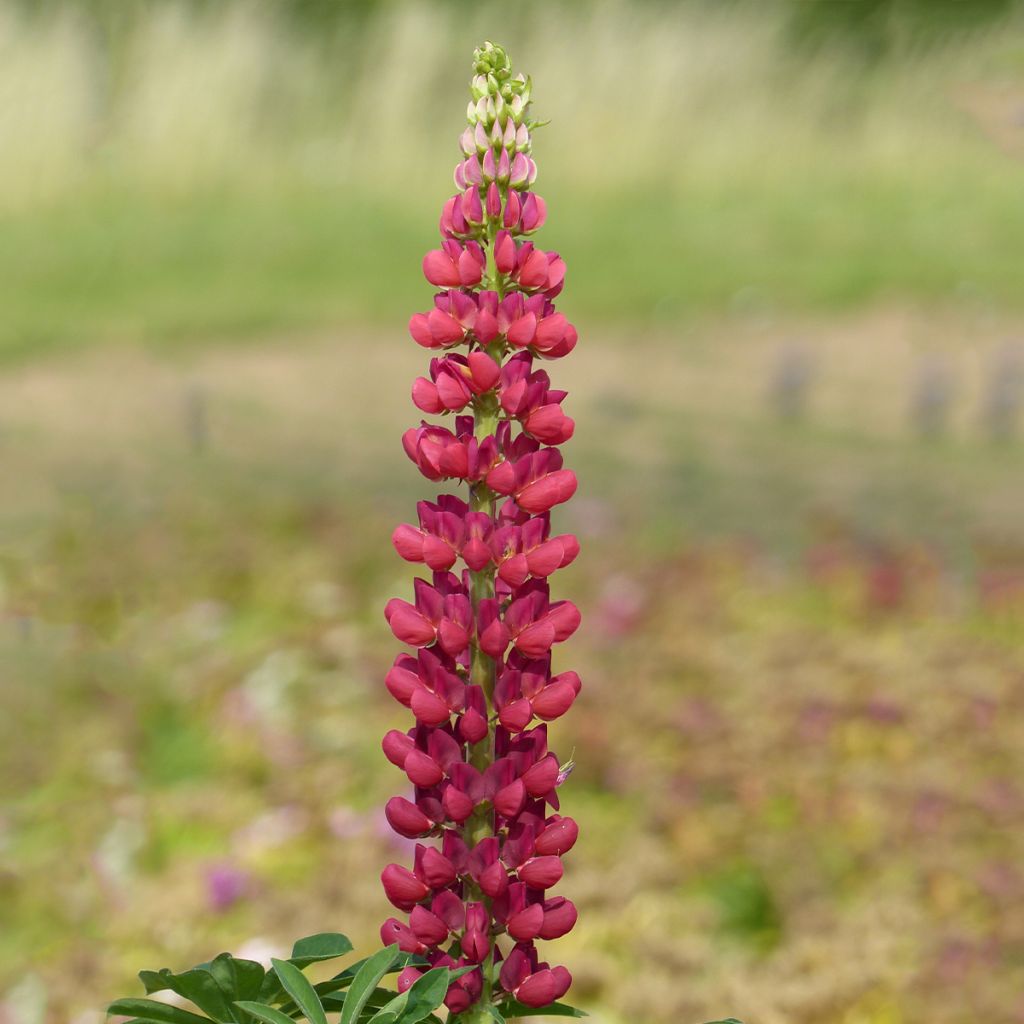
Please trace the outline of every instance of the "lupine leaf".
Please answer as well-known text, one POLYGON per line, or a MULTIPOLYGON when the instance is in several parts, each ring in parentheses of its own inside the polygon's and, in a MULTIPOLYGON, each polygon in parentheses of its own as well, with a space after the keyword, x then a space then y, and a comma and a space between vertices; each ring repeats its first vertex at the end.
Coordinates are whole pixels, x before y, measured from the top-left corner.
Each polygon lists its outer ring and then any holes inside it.
POLYGON ((185 1009, 145 998, 127 998, 117 1000, 108 1006, 106 1013, 131 1016, 159 1022, 163 1024, 209 1024, 208 1019, 185 1009))
MULTIPOLYGON (((391 990, 379 987, 371 992, 363 1008, 364 1015, 370 1011, 374 1012, 394 997, 395 993, 391 990)), ((342 1011, 348 993, 342 995, 332 994, 323 996, 321 1001, 325 1009, 329 1011, 342 1011)), ((285 1005, 284 1009, 288 1012, 288 1007, 285 1005)))
POLYGON ((348 937, 340 933, 320 933, 300 939, 294 944, 289 961, 301 970, 312 963, 340 957, 352 951, 353 947, 348 937))
POLYGON ((236 1001, 235 1005, 257 1019, 269 1024, 295 1024, 294 1020, 278 1009, 256 1002, 244 1001, 236 1001))
POLYGON ((397 944, 392 944, 367 959, 357 972, 349 988, 341 1013, 340 1024, 355 1024, 363 1008, 380 981, 398 958, 399 952, 397 944))
POLYGON ((505 1016, 513 1018, 531 1016, 555 1016, 579 1018, 589 1016, 586 1012, 563 1003, 556 1002, 539 1008, 525 1006, 514 999, 509 998, 500 1004, 501 1011, 505 1016))
POLYGON ((319 998, 312 985, 298 967, 289 962, 273 959, 272 964, 282 985, 311 1024, 327 1024, 327 1018, 319 998))
POLYGON ((214 975, 204 966, 178 974, 170 975, 167 980, 171 989, 190 1001, 218 1022, 233 1022, 235 1018, 230 1004, 229 993, 225 992, 214 975))
POLYGON ((236 958, 227 953, 222 953, 209 963, 200 965, 194 970, 205 970, 214 978, 220 988, 231 1001, 254 999, 259 991, 266 972, 262 965, 254 961, 236 958))

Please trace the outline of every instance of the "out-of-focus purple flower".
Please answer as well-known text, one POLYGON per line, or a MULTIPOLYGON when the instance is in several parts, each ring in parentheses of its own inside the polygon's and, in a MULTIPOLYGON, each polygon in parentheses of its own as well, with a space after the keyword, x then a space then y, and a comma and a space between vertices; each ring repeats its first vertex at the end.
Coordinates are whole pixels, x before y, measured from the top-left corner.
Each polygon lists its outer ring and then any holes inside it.
POLYGON ((208 866, 205 872, 205 887, 208 906, 215 912, 224 912, 248 894, 251 886, 251 876, 245 870, 230 862, 225 861, 208 866))

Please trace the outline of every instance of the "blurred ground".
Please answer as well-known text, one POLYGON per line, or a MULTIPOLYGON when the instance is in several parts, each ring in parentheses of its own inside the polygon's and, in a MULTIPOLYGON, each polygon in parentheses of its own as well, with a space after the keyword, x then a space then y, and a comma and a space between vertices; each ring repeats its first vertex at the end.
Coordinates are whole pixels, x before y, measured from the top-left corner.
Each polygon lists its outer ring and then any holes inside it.
POLYGON ((806 48, 785 5, 552 5, 511 25, 488 6, 395 4, 304 29, 276 21, 272 4, 103 5, 104 21, 62 4, 0 8, 0 480, 0 1023, 97 1024, 105 1000, 133 989, 139 967, 186 966, 225 948, 262 958, 298 934, 337 928, 372 946, 386 907, 375 876, 395 851, 379 809, 402 782, 379 753, 378 736, 403 720, 380 683, 396 647, 382 623, 383 603, 412 586, 387 537, 431 491, 402 455, 397 438, 415 418, 407 387, 425 362, 403 325, 430 297, 417 269, 449 185, 468 51, 491 34, 536 78, 542 191, 552 207, 542 244, 562 250, 571 269, 561 306, 581 329, 578 352, 553 368, 579 426, 566 458, 580 473, 580 494, 556 519, 584 539, 584 555, 557 583, 584 611, 584 627, 562 658, 585 678, 584 701, 554 732, 558 752, 578 761, 564 800, 585 829, 563 886, 581 905, 581 926, 558 946, 578 980, 574 993, 600 1024, 683 1024, 732 1014, 758 1024, 1024 1023, 1022 838, 1024 721, 1024 337, 1021 173, 1024 48, 1017 14, 966 35, 909 36, 874 24, 855 43, 806 48))

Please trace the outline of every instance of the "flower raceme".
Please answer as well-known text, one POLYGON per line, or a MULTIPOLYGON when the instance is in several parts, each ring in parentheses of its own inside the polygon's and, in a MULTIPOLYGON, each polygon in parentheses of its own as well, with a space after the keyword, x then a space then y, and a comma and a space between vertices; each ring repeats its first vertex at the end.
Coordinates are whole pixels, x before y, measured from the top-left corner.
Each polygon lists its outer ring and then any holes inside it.
MULTIPOLYGON (((381 875, 385 895, 406 918, 390 917, 381 928, 381 937, 433 967, 470 968, 450 986, 444 1003, 458 1021, 492 1020, 488 1006, 515 1001, 540 1008, 562 997, 572 982, 567 968, 542 961, 536 942, 557 939, 572 929, 578 915, 571 900, 553 891, 563 879, 562 858, 577 841, 574 819, 560 815, 558 789, 569 773, 548 746, 548 724, 569 711, 582 686, 575 671, 552 672, 553 648, 575 632, 581 616, 572 601, 550 599, 549 577, 575 560, 580 547, 573 534, 551 534, 551 509, 573 497, 578 482, 557 448, 573 436, 574 422, 562 409, 566 395, 537 363, 569 355, 577 343, 576 330, 552 303, 564 286, 565 265, 559 254, 541 249, 528 237, 546 222, 546 204, 532 189, 538 171, 532 155, 531 83, 513 74, 503 49, 487 43, 475 53, 472 95, 454 182, 459 191, 445 203, 440 219, 441 245, 423 257, 423 276, 438 289, 431 310, 413 315, 408 326, 415 343, 438 353, 412 387, 413 404, 427 416, 455 415, 452 427, 425 421, 404 433, 405 452, 429 481, 453 481, 469 488, 465 497, 447 493, 417 506, 417 523, 397 526, 392 538, 397 554, 431 573, 414 581, 412 602, 394 597, 384 611, 395 638, 414 650, 398 655, 385 680, 388 691, 416 720, 408 731, 391 730, 381 744, 388 760, 405 774, 413 793, 389 799, 384 813, 396 834, 416 842, 412 867, 390 864, 381 875)), ((398 977, 400 990, 409 988, 426 967, 410 966, 398 977)))

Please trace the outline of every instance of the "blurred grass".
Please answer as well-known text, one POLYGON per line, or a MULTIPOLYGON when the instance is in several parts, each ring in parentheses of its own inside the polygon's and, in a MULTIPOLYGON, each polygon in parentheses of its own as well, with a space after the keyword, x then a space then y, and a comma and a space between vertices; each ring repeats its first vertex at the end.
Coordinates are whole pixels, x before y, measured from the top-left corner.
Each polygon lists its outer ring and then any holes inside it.
POLYGON ((776 6, 693 6, 553 5, 507 28, 494 7, 466 9, 442 3, 388 5, 319 39, 284 30, 268 8, 240 2, 191 10, 178 4, 139 9, 105 47, 67 11, 26 20, 9 7, 0 13, 0 50, 13 56, 0 67, 0 134, 11 157, 0 171, 0 357, 125 338, 159 344, 345 322, 396 323, 424 301, 417 258, 434 241, 436 211, 449 189, 464 96, 465 54, 500 22, 513 55, 537 81, 537 111, 555 124, 537 135, 540 185, 552 208, 546 238, 568 257, 573 278, 569 312, 638 327, 721 312, 751 293, 780 310, 840 310, 884 301, 957 301, 964 290, 1001 307, 1020 307, 1016 275, 1024 232, 1013 94, 1020 96, 1022 56, 1015 19, 959 40, 865 64, 856 47, 794 52, 776 6))

